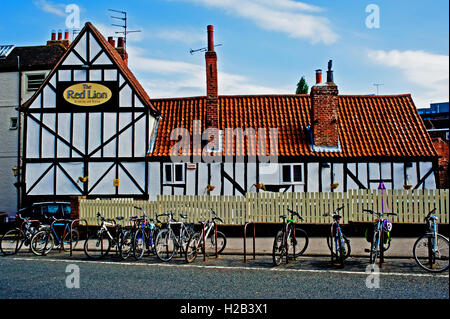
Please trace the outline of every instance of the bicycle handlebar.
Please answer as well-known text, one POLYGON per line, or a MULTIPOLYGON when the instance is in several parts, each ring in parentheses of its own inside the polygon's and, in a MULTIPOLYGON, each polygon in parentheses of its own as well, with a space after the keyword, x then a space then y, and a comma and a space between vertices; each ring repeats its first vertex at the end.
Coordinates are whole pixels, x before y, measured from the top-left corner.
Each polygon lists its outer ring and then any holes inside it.
POLYGON ((435 212, 436 210, 436 208, 434 208, 434 209, 430 211, 426 217, 425 216, 424 221, 426 221, 430 219, 431 218, 431 214, 435 212))
POLYGON ((382 213, 376 212, 372 210, 363 209, 363 211, 367 212, 371 214, 375 214, 379 216, 387 215, 388 216, 390 215, 395 216, 398 214, 394 213, 382 213))

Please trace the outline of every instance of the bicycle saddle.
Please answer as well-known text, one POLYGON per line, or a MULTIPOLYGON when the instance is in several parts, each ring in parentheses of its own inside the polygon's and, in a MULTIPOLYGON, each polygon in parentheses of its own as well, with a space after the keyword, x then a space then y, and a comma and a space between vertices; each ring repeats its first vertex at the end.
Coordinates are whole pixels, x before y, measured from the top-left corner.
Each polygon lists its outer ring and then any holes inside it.
POLYGON ((116 217, 116 220, 122 220, 125 218, 122 216, 118 216, 120 217, 116 217))
POLYGON ((184 219, 186 219, 188 216, 185 214, 180 214, 180 217, 184 219))

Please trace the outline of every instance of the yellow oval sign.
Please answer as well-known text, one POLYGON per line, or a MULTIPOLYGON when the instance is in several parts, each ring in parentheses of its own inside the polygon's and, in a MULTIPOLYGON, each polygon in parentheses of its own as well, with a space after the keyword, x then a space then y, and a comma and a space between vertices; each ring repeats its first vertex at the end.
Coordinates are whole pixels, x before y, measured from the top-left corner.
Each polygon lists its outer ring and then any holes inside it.
POLYGON ((111 98, 112 94, 111 90, 107 87, 103 85, 96 83, 79 83, 69 87, 63 92, 63 96, 66 101, 72 104, 80 106, 93 106, 100 105, 106 102, 111 98))

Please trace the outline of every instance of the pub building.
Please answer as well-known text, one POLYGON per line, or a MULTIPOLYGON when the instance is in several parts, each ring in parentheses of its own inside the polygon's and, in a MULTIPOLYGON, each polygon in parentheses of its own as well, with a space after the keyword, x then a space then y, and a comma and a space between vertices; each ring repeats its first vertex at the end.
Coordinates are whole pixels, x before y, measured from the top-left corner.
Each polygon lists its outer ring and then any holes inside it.
POLYGON ((128 67, 128 57, 123 38, 118 38, 117 47, 113 37, 106 38, 88 21, 35 94, 21 108, 24 118, 22 193, 26 202, 61 199, 88 198, 130 198, 155 200, 158 194, 213 195, 244 195, 248 192, 345 192, 352 189, 375 189, 382 181, 387 189, 435 189, 438 156, 410 94, 388 95, 340 95, 334 80, 331 60, 328 65, 326 82, 322 80, 322 70, 316 70, 316 81, 309 94, 261 95, 220 95, 216 53, 214 49, 213 25, 207 28, 208 49, 205 54, 206 96, 151 99, 128 67))

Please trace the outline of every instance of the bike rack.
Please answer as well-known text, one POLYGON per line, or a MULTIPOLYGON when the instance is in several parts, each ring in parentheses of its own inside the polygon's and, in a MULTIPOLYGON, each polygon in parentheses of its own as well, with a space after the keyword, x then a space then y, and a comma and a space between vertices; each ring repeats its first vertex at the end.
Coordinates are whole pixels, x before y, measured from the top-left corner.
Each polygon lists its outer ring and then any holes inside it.
MULTIPOLYGON (((288 264, 289 246, 288 239, 287 234, 288 236, 288 230, 289 226, 291 223, 292 222, 287 222, 285 228, 285 235, 284 233, 285 238, 284 241, 285 239, 286 249, 286 264, 288 264)), ((295 231, 294 232, 295 234, 295 231)), ((295 257, 295 254, 294 255, 295 257)))
MULTIPOLYGON (((380 236, 380 254, 379 263, 379 267, 382 268, 382 265, 384 261, 384 232, 382 229, 380 236)), ((381 227, 383 227, 382 225, 381 227)))
MULTIPOLYGON (((206 261, 206 240, 205 236, 206 228, 207 221, 206 221, 202 223, 203 225, 203 233, 202 231, 203 241, 203 261, 206 261)), ((214 220, 212 221, 214 224, 215 243, 215 252, 216 258, 218 258, 217 241, 217 225, 214 220)))
POLYGON ((246 263, 246 251, 247 227, 248 225, 253 224, 253 260, 257 259, 256 258, 255 245, 255 226, 256 226, 254 222, 246 222, 244 226, 244 241, 243 245, 244 251, 244 263, 246 263))
POLYGON ((84 222, 86 226, 86 241, 88 238, 88 223, 86 219, 75 219, 73 220, 72 221, 70 227, 71 240, 70 243, 70 256, 72 256, 72 250, 73 252, 72 243, 73 226, 75 222, 79 223, 80 222, 84 222))
MULTIPOLYGON (((55 219, 51 224, 50 229, 52 229, 55 223, 60 222, 64 223, 58 225, 65 225, 70 222, 69 221, 68 219, 55 219)), ((61 239, 61 243, 59 248, 59 252, 61 252, 63 248, 64 244, 64 238, 66 234, 66 227, 64 227, 64 231, 62 236, 61 239)), ((44 245, 43 253, 44 253, 48 242, 47 240, 45 247, 44 245)), ((72 238, 71 239, 72 241, 72 238)))

